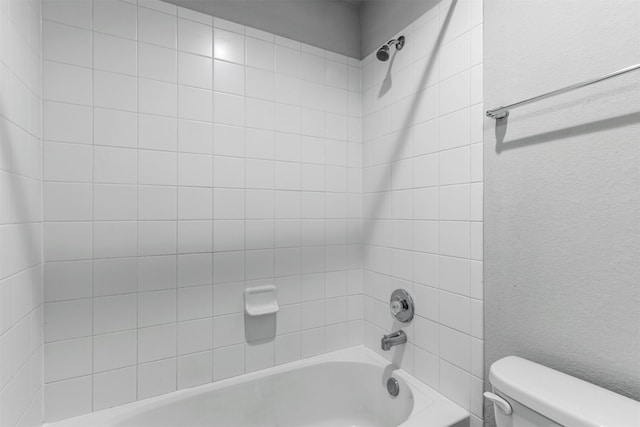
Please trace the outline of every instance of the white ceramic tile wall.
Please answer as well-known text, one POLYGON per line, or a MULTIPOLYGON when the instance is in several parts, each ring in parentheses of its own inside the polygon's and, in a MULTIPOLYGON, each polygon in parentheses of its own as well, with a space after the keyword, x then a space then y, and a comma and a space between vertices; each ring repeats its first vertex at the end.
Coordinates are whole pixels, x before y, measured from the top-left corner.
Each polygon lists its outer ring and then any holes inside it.
POLYGON ((362 61, 363 95, 363 142, 364 294, 365 344, 388 358, 393 359, 419 379, 472 412, 474 422, 481 426, 483 381, 482 274, 482 114, 482 3, 478 0, 444 0, 401 32, 407 39, 406 46, 387 62, 379 62, 372 54, 362 61), (383 334, 400 327, 389 314, 388 299, 394 288, 406 288, 414 294, 417 316, 410 325, 404 327, 409 336, 409 345, 385 353, 380 350, 379 340, 383 334))
POLYGON ((42 204, 41 81, 41 51, 40 0, 2 0, 0 4, 0 390, 0 426, 25 426, 40 425, 42 420, 43 386, 42 352, 43 332, 41 240, 42 230, 42 204))
POLYGON ((48 422, 232 376, 362 342, 362 181, 360 61, 156 1, 44 1, 44 143, 45 411, 48 422), (243 314, 243 288, 268 283, 277 285, 281 312, 265 322, 248 321, 243 314))
POLYGON ((138 7, 124 0, 94 2, 44 2, 45 59, 44 146, 46 413, 51 421, 279 364, 361 342, 364 316, 365 344, 377 350, 381 334, 393 328, 386 304, 391 290, 399 286, 412 290, 417 302, 417 318, 407 329, 411 341, 399 357, 403 368, 473 412, 476 423, 481 416, 482 366, 482 159, 481 155, 482 73, 482 21, 480 1, 443 2, 402 32, 409 42, 395 59, 383 64, 369 57, 362 61, 362 94, 360 62, 242 26, 149 0, 138 7), (265 339, 242 314, 242 291, 246 285, 276 283, 282 308, 272 325, 276 339, 265 339))

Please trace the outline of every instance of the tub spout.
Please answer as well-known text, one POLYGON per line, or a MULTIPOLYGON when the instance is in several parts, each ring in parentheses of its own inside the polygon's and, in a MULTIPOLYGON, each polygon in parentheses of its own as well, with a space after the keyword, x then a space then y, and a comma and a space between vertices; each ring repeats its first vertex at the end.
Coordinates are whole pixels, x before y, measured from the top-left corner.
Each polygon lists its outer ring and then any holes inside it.
POLYGON ((392 347, 397 345, 407 343, 407 336, 405 332, 401 330, 394 332, 383 336, 381 340, 381 348, 385 351, 389 351, 392 347))

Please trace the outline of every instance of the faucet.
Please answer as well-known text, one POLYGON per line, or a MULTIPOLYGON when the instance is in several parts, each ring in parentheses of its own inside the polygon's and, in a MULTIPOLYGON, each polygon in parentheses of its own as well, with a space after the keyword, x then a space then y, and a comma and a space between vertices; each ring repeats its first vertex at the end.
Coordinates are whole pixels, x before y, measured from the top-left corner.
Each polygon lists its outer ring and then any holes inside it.
POLYGON ((407 343, 407 336, 405 332, 401 330, 394 332, 383 336, 381 340, 381 348, 385 351, 389 351, 392 347, 397 345, 407 343))

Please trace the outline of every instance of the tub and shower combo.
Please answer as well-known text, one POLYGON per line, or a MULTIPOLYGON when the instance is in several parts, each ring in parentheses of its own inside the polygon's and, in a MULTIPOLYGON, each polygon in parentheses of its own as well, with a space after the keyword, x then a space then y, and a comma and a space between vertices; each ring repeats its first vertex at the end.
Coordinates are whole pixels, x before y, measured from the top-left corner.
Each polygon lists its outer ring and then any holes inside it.
MULTIPOLYGON (((409 44, 405 46, 406 40, 411 40, 408 32, 407 39, 401 34, 385 43, 371 57, 380 66, 370 72, 361 72, 360 61, 351 62, 335 53, 333 56, 327 52, 308 46, 308 52, 300 50, 300 43, 283 38, 275 38, 280 44, 271 43, 274 36, 265 36, 266 33, 247 27, 246 41, 244 26, 239 34, 237 24, 225 21, 216 23, 227 29, 211 27, 212 18, 180 8, 177 16, 170 16, 165 10, 169 5, 155 1, 145 1, 137 10, 129 0, 114 2, 114 7, 134 10, 129 16, 122 12, 122 17, 109 9, 102 0, 87 0, 93 5, 93 29, 95 42, 89 37, 87 44, 95 43, 98 46, 104 36, 103 31, 116 33, 114 37, 126 38, 128 35, 135 38, 137 30, 132 30, 132 35, 124 33, 120 29, 123 16, 128 16, 133 24, 137 23, 141 40, 138 49, 134 46, 133 52, 140 50, 140 74, 147 78, 136 75, 135 65, 132 70, 112 70, 109 61, 96 67, 95 109, 101 112, 95 116, 96 127, 105 127, 99 114, 115 115, 111 110, 119 112, 122 108, 124 116, 130 113, 128 105, 119 105, 124 102, 118 98, 126 91, 119 82, 132 80, 133 94, 139 88, 138 102, 133 95, 132 105, 140 104, 140 108, 130 106, 145 119, 140 119, 140 134, 154 126, 145 123, 169 123, 177 114, 181 126, 194 126, 178 129, 179 150, 187 150, 178 154, 178 176, 177 185, 164 176, 172 163, 167 159, 177 150, 170 144, 158 146, 148 143, 152 148, 145 146, 139 154, 135 151, 137 142, 132 144, 132 147, 116 149, 133 156, 133 165, 138 159, 140 177, 130 179, 110 176, 96 180, 96 201, 102 193, 100 191, 119 191, 126 183, 141 200, 131 220, 127 214, 97 215, 89 217, 100 217, 100 225, 96 225, 96 230, 109 221, 117 222, 115 226, 129 226, 129 222, 145 217, 144 225, 135 225, 135 227, 145 228, 145 236, 138 239, 139 253, 144 253, 145 260, 139 262, 126 251, 93 250, 96 252, 96 284, 99 277, 110 285, 115 283, 124 288, 98 290, 99 286, 90 281, 96 295, 82 295, 79 297, 66 289, 49 291, 53 296, 48 308, 45 323, 49 322, 47 349, 52 355, 48 362, 48 386, 46 390, 50 397, 55 397, 57 392, 64 393, 64 381, 71 381, 86 374, 95 374, 95 378, 106 378, 106 374, 111 382, 106 386, 93 378, 89 380, 89 389, 76 390, 65 402, 72 407, 78 397, 94 393, 89 399, 92 402, 86 407, 66 412, 64 410, 44 418, 54 422, 45 424, 48 427, 468 427, 478 411, 464 409, 406 371, 397 359, 404 354, 404 346, 409 342, 410 324, 414 318, 415 308, 412 296, 404 289, 396 289, 391 295, 387 309, 385 301, 393 288, 386 289, 383 297, 381 293, 376 304, 384 309, 375 311, 377 320, 384 318, 385 325, 393 321, 392 329, 378 329, 367 336, 381 340, 379 353, 371 349, 372 343, 347 347, 347 341, 345 337, 344 345, 330 347, 339 350, 323 354, 309 352, 305 354, 314 356, 175 392, 175 383, 173 388, 154 390, 153 393, 140 393, 141 386, 147 380, 165 375, 163 379, 177 377, 175 382, 180 388, 180 372, 149 370, 142 376, 140 366, 149 367, 152 363, 168 360, 168 355, 179 354, 181 357, 212 349, 210 347, 195 345, 183 354, 167 345, 163 351, 155 351, 161 340, 153 334, 161 334, 166 342, 177 336, 177 348, 180 349, 180 336, 186 337, 193 342, 204 342, 203 336, 212 336, 205 327, 207 320, 215 315, 216 319, 223 317, 232 336, 223 346, 235 345, 239 343, 249 346, 252 342, 270 342, 277 335, 264 325, 276 325, 275 319, 279 308, 275 282, 281 276, 294 281, 296 275, 316 272, 316 265, 308 267, 309 272, 303 270, 300 265, 285 266, 268 273, 269 269, 261 264, 269 265, 272 262, 261 252, 251 281, 248 273, 245 282, 244 272, 243 275, 234 274, 252 264, 248 255, 239 262, 238 248, 244 248, 250 238, 248 224, 240 224, 240 228, 225 232, 230 240, 234 238, 242 244, 221 243, 220 245, 214 244, 211 236, 211 248, 208 248, 205 241, 211 234, 211 230, 207 231, 205 222, 213 221, 215 232, 224 236, 221 229, 238 226, 240 220, 245 221, 248 217, 257 221, 252 221, 251 226, 263 219, 273 220, 273 206, 258 210, 258 204, 262 203, 269 186, 260 181, 263 177, 266 182, 275 173, 276 180, 291 181, 270 186, 279 189, 278 194, 289 196, 292 190, 301 190, 299 181, 305 181, 301 177, 310 170, 316 175, 307 189, 312 196, 314 191, 325 188, 325 173, 322 168, 332 168, 326 173, 327 191, 338 193, 344 191, 347 196, 347 165, 352 156, 361 157, 361 138, 358 134, 361 132, 362 87, 366 83, 370 93, 378 92, 373 86, 380 83, 382 90, 390 90, 386 85, 389 80, 378 74, 390 69, 396 60, 396 68, 404 67, 411 72, 412 50, 415 48, 409 44), (275 166, 263 161, 261 156, 272 157, 274 154, 260 154, 268 148, 254 148, 251 154, 247 153, 246 169, 231 172, 239 163, 245 167, 243 155, 237 152, 237 147, 222 146, 228 138, 234 144, 242 146, 245 137, 233 139, 247 130, 246 145, 249 146, 249 132, 259 129, 261 133, 252 133, 252 138, 262 143, 261 138, 273 133, 272 124, 266 118, 269 114, 275 115, 277 128, 283 136, 292 133, 294 142, 302 131, 289 123, 297 116, 302 124, 310 128, 301 133, 309 137, 307 141, 324 144, 323 139, 327 139, 327 157, 337 157, 336 166, 330 166, 334 159, 321 161, 318 165, 314 154, 309 154, 309 164, 302 162, 304 169, 293 163, 295 156, 281 154, 283 158, 272 162, 277 165, 275 171, 268 172, 275 166), (160 232, 156 222, 169 222, 173 213, 157 212, 166 199, 176 201, 169 191, 178 186, 178 216, 181 221, 179 228, 185 241, 178 241, 177 246, 186 246, 178 250, 177 266, 174 266, 177 278, 174 284, 170 279, 165 284, 162 275, 173 276, 163 263, 169 263, 167 256, 174 250, 170 244, 161 243, 168 247, 159 249, 153 246, 163 238, 157 236, 160 232), (178 22, 177 51, 180 59, 178 68, 180 80, 178 95, 175 100, 175 82, 169 83, 162 80, 165 76, 155 68, 164 68, 154 63, 145 68, 144 55, 167 53, 167 48, 159 48, 166 40, 175 50, 175 41, 166 35, 165 22, 178 22), (74 333, 62 330, 75 321, 67 320, 63 313, 58 316, 66 322, 57 336, 55 333, 56 320, 52 314, 55 310, 64 311, 66 306, 62 302, 80 300, 82 304, 88 303, 97 312, 89 314, 93 321, 87 331, 81 331, 77 337, 74 333), (123 321, 123 326, 110 321, 120 313, 110 306, 108 312, 100 304, 114 304, 114 308, 121 301, 131 302, 140 311, 131 316, 133 321, 123 321), (75 354, 73 345, 66 342, 79 337, 89 348, 83 360, 89 366, 86 373, 84 367, 77 369, 65 369, 73 364, 70 355, 75 354), (116 358, 126 351, 114 344, 116 341, 99 341, 109 334, 109 339, 121 339, 123 334, 136 342, 130 347, 134 349, 121 357, 128 360, 106 363, 104 360, 116 358), (127 375, 134 379, 132 387, 130 382, 125 387, 120 387, 122 377, 111 377, 111 371, 127 369, 127 375), (283 86, 279 104, 263 100, 262 97, 269 98, 268 88, 283 86), (299 87, 305 87, 305 91, 312 90, 308 98, 320 98, 308 105, 296 99, 305 95, 299 87), (183 325, 191 322, 184 330, 178 329, 177 334, 172 335, 171 329, 163 327, 172 322, 183 325), (218 142, 212 155, 211 146, 211 136, 206 132, 215 123, 215 137, 218 142), (109 397, 129 393, 128 398, 118 401, 115 407, 117 399, 102 401, 96 396, 108 395, 109 397), (246 178, 246 194, 240 195, 235 179, 240 176, 244 184, 246 178), (221 291, 218 303, 214 300, 211 308, 201 301, 210 301, 213 293, 221 291), (244 319, 244 337, 235 337, 242 335, 242 329, 229 319, 244 319), (103 84, 112 91, 100 88, 101 79, 114 78, 113 84, 103 84), (213 104, 205 96, 215 92, 215 107, 213 111, 206 110, 213 104), (283 75, 274 77, 273 71, 274 52, 268 49, 276 49, 276 75, 279 70, 283 75), (297 79, 306 66, 311 67, 307 72, 313 81, 304 78, 297 79), (214 86, 210 85, 213 70, 205 67, 213 62, 215 64, 214 86), (256 335, 269 332, 268 338, 261 336, 259 340, 248 336, 257 330, 256 335), (216 186, 212 193, 200 192, 202 189, 209 189, 214 178, 216 186), (158 37, 145 44, 146 37, 151 37, 145 31, 151 32, 158 37), (218 206, 231 205, 237 201, 242 207, 218 208, 218 206), (167 94, 167 106, 156 100, 167 94), (211 40, 215 32, 215 54, 212 54, 211 40), (325 80, 340 80, 333 86, 327 86, 325 80), (235 176, 229 180, 222 177, 222 171, 235 176), (126 288, 120 283, 128 280, 135 284, 126 288), (95 355, 101 354, 103 364, 97 363, 95 355), (404 57, 395 60, 395 56, 403 49, 404 57), (349 139, 348 133, 355 133, 353 145, 349 139), (214 249, 215 253, 212 261, 207 250, 214 249), (327 91, 326 101, 322 100, 321 91, 327 91), (214 175, 212 171, 212 161, 219 162, 213 167, 217 171, 214 175), (155 201, 156 194, 162 194, 162 201, 155 201), (255 179, 249 179, 250 171, 255 172, 255 179), (246 100, 239 97, 245 95, 245 73, 246 72, 246 100), (199 233, 203 233, 206 237, 199 242, 199 233), (153 177, 144 176, 149 168, 153 177), (146 214, 147 191, 149 201, 148 211, 146 214), (186 212, 192 203, 194 212, 186 212), (151 273, 152 265, 160 271, 151 273), (256 211, 249 215, 251 194, 251 208, 256 211), (242 217, 246 204, 247 218, 242 217), (230 306, 218 309, 215 304, 230 306), (232 235, 241 229, 240 237, 232 235), (141 184, 139 192, 133 185, 141 184), (173 104, 178 101, 177 113, 173 104), (100 67, 106 67, 109 71, 103 71, 100 67), (121 262, 120 258, 132 258, 121 262), (102 187, 113 185, 114 189, 102 187), (100 310, 106 311, 102 314, 96 314, 100 310), (213 212, 208 211, 213 203, 213 212), (241 299, 244 298, 244 313, 241 299), (173 315, 164 316, 165 311, 173 315), (335 185, 333 181, 340 182, 340 185, 335 185), (207 194, 214 199, 206 199, 207 194), (129 369, 135 364, 137 369, 129 369), (351 129, 353 127, 359 130, 356 132, 351 129), (198 137, 198 143, 192 142, 198 137), (177 292, 173 292, 173 288, 178 288, 177 292), (269 321, 262 321, 268 316, 269 321), (252 318, 251 324, 246 319, 252 318), (134 77, 125 73, 133 73, 134 77), (222 261, 228 260, 229 265, 222 261), (268 109, 275 108, 275 112, 268 109), (199 204, 202 200, 203 208, 199 204), (96 343, 100 342, 100 349, 96 343), (338 141, 335 145, 332 140, 338 141)), ((63 46, 67 41, 67 34, 75 31, 78 24, 65 14, 69 12, 49 5, 47 11, 52 22, 47 24, 53 38, 59 30, 63 46)), ((347 323, 347 304, 352 304, 344 290, 337 290, 334 295, 321 286, 325 286, 323 275, 318 298, 315 288, 309 299, 315 308, 321 307, 326 310, 324 301, 316 305, 316 299, 324 299, 325 292, 338 301, 335 317, 340 323, 347 323)), ((351 252, 340 253, 335 260, 326 260, 327 265, 332 264, 328 271, 338 271, 337 279, 328 279, 338 282, 337 288, 344 285, 345 288, 348 276, 346 271, 352 267, 341 264, 351 256, 351 252)), ((301 195, 288 199, 283 210, 290 208, 291 212, 278 213, 282 218, 300 218, 301 195)), ((410 91, 405 94, 401 92, 412 85, 412 78, 399 78, 393 95, 404 97, 403 110, 410 99, 410 91)), ((102 167, 100 153, 109 156, 112 148, 104 149, 98 142, 114 144, 123 143, 99 140, 96 144, 96 168, 102 167)), ((440 7, 435 7, 421 25, 438 28, 440 7)), ((281 252, 289 256, 295 252, 287 252, 291 245, 296 249, 303 239, 294 233, 294 238, 281 245, 286 251, 281 252)), ((314 320, 308 326, 312 328, 335 324, 334 319, 324 319, 328 310, 321 313, 322 321, 319 323, 314 320)), ((86 254, 62 254, 59 259, 54 257, 54 262, 77 261, 74 256, 80 256, 81 261, 86 254)), ((351 214, 342 212, 342 207, 336 207, 336 212, 327 213, 327 219, 346 218, 351 214)), ((161 133, 170 131, 158 125, 150 140, 164 140, 161 133)), ((334 194, 326 197, 326 206, 344 204, 342 198, 333 198, 334 194)), ((80 71, 93 71, 88 69, 92 64, 100 62, 99 54, 95 59, 79 64, 84 67, 80 71)), ((317 257, 318 251, 309 252, 314 258, 321 258, 332 251, 331 245, 321 249, 322 257, 317 257)), ((122 168, 125 161, 119 157, 105 167, 122 168)), ((255 232, 257 240, 274 233, 267 228, 255 232)), ((53 216, 57 226, 68 220, 64 215, 53 216)), ((414 292, 412 284, 406 281, 396 285, 414 292)), ((315 209, 318 199, 321 207, 323 198, 311 198, 310 209, 315 209)), ((283 312, 295 298, 282 298, 283 312)), ((254 243, 256 247, 251 250, 267 252, 262 242, 254 243)), ((427 74, 433 64, 420 63, 415 66, 426 67, 427 74)), ((360 304, 359 311, 366 311, 364 299, 355 305, 360 304)), ((114 240, 127 240, 124 235, 115 234, 114 240)), ((63 97, 61 101, 54 96, 52 101, 72 102, 63 97)), ((57 58, 64 63, 64 60, 73 62, 74 58, 57 58)), ((289 141, 283 147, 297 147, 289 141)), ((324 334, 331 334, 331 329, 328 328, 321 332, 324 334)), ((320 227, 327 236, 329 232, 323 225, 320 227)), ((464 378, 470 379, 470 372, 464 372, 464 378)), ((352 345, 362 343, 362 339, 351 342, 352 345)), ((116 205, 120 202, 117 197, 111 202, 116 205)), ((421 114, 427 116, 432 113, 424 110, 421 114)), ((398 122, 397 112, 394 110, 394 120, 398 122)), ((120 121, 113 125, 114 128, 121 127, 120 121)), ((450 392, 442 391, 454 400, 450 392)), ((285 234, 291 226, 289 223, 285 228, 285 234)), ((355 310, 358 319, 364 318, 355 310)), ((295 256, 302 258, 298 249, 295 256)), ((276 265, 282 261, 276 256, 276 265)), ((413 121, 412 113, 406 116, 413 121)), ((316 218, 316 211, 309 218, 316 218)), ((94 100, 85 100, 90 105, 94 100)), ((362 291, 354 292, 357 297, 362 291)), ((101 235, 95 238, 107 239, 101 235)), ((443 11, 443 19, 448 15, 443 11)), ((465 389, 465 381, 460 381, 465 389)), ((353 162, 358 165, 361 159, 353 162)), ((351 174, 348 179, 351 186, 351 174)), ((50 67, 57 67, 57 62, 50 67)), ((356 177, 361 171, 357 169, 356 177)), ((416 85, 427 84, 416 82, 416 85)), ((420 37, 428 37, 420 33, 420 37)), ((358 179, 355 180, 356 187, 358 184, 358 179)), ((142 235, 142 231, 134 230, 142 235)), ((66 276, 60 282, 69 278, 66 276)))

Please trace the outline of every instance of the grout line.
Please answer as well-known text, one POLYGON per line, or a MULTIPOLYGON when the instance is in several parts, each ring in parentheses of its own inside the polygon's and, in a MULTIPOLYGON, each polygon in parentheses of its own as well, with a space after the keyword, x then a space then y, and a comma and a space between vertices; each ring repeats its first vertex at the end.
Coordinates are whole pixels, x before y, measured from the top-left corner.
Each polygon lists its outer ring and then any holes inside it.
MULTIPOLYGON (((95 72, 93 68, 95 61, 95 48, 93 28, 94 26, 93 19, 94 9, 92 0, 90 7, 91 11, 91 28, 90 32, 91 60, 91 131, 91 172, 92 176, 91 185, 91 200, 92 204, 91 209, 92 218, 91 225, 91 278, 92 282, 91 303, 91 395, 91 412, 94 412, 95 402, 95 397, 93 394, 94 385, 93 383, 94 379, 93 375, 95 370, 94 358, 95 347, 94 343, 95 319, 94 307, 95 283, 94 277, 95 273, 95 255, 94 251, 95 245, 95 165, 95 110, 94 106, 95 102, 95 72)), ((44 58, 43 60, 43 68, 44 66, 44 58)))
MULTIPOLYGON (((175 372, 174 376, 175 384, 173 391, 177 390, 179 381, 178 374, 178 348, 179 342, 178 317, 178 289, 180 273, 180 265, 179 260, 177 227, 179 223, 180 213, 180 176, 181 172, 180 163, 179 136, 180 101, 180 80, 181 75, 180 58, 179 50, 176 57, 176 70, 177 84, 175 88, 176 94, 176 151, 176 194, 176 244, 175 248, 176 252, 174 256, 176 265, 175 274, 174 291, 175 317, 173 324, 175 324, 175 341, 174 356, 175 372)), ((176 21, 176 47, 179 47, 179 30, 180 20, 176 14, 175 23, 176 21)), ((213 59, 212 61, 212 71, 213 69, 213 59)))

